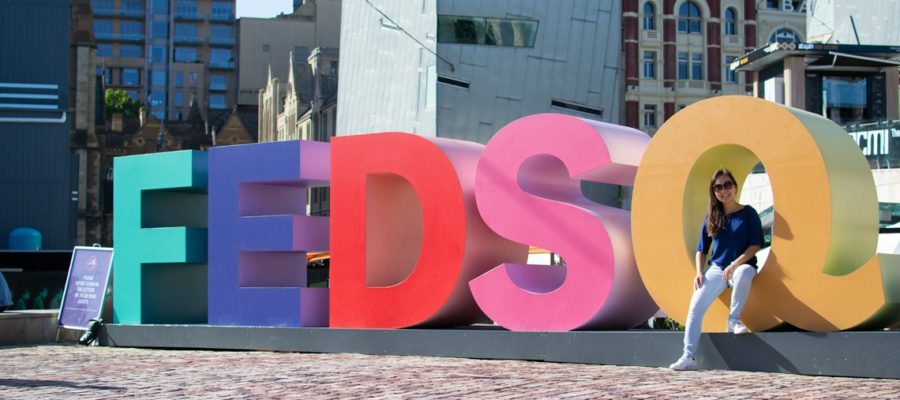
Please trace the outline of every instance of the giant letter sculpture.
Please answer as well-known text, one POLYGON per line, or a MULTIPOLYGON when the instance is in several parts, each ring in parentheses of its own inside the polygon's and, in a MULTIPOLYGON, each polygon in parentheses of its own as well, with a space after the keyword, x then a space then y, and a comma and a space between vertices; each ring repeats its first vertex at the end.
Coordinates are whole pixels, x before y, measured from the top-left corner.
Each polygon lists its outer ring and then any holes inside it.
POLYGON ((500 238, 485 226, 475 207, 474 190, 475 167, 483 146, 475 143, 443 139, 428 140, 411 134, 385 133, 334 138, 332 152, 331 230, 332 234, 331 291, 331 327, 376 328, 399 328, 420 325, 465 325, 485 319, 471 296, 467 282, 503 260, 525 261, 528 248, 500 238))
MULTIPOLYGON (((633 200, 634 247, 641 275, 654 300, 673 318, 683 323, 687 312, 694 273, 693 256, 702 217, 705 213, 708 180, 715 169, 723 165, 731 169, 740 185, 753 166, 761 159, 769 175, 774 195, 775 210, 771 253, 752 288, 743 319, 752 330, 764 330, 785 322, 810 331, 834 331, 866 326, 888 326, 900 316, 900 261, 896 255, 875 254, 878 227, 876 194, 872 175, 862 154, 846 133, 834 123, 817 115, 746 96, 730 96, 701 101, 679 112, 658 131, 647 150, 637 175, 633 200)), ((725 294, 710 310, 702 328, 706 331, 722 331, 727 317, 728 301, 725 294)))
POLYGON ((541 114, 521 118, 502 128, 488 143, 477 169, 476 190, 478 207, 485 222, 503 237, 557 251, 566 260, 566 267, 554 266, 520 265, 510 260, 471 282, 472 291, 479 305, 490 318, 509 329, 524 331, 562 331, 580 328, 629 328, 647 320, 657 309, 640 280, 632 251, 629 213, 621 209, 599 205, 586 199, 580 190, 580 180, 631 185, 649 136, 634 129, 557 114, 541 114))
POLYGON ((328 218, 306 216, 307 187, 326 184, 329 178, 329 147, 328 143, 292 141, 212 148, 210 152, 210 177, 209 182, 210 204, 210 236, 209 323, 215 325, 268 326, 327 326, 328 288, 307 288, 306 250, 328 250, 328 218))
POLYGON ((206 265, 207 255, 207 214, 207 153, 195 151, 179 151, 118 158, 114 159, 114 205, 115 209, 114 236, 116 251, 113 270, 114 282, 114 322, 126 324, 179 323, 207 323, 206 265))

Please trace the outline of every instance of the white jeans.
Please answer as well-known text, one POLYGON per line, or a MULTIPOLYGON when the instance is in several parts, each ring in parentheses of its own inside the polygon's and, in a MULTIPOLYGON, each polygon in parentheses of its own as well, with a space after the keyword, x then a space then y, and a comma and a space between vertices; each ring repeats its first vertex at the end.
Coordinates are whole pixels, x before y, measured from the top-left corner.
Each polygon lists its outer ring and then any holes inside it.
POLYGON ((756 275, 756 269, 748 264, 742 264, 736 268, 729 282, 723 281, 723 269, 716 265, 709 266, 704 275, 704 281, 700 288, 694 291, 692 296, 685 329, 684 344, 684 355, 694 358, 697 345, 700 337, 703 318, 712 302, 728 287, 733 287, 732 294, 729 320, 739 320, 752 284, 752 280, 756 275))

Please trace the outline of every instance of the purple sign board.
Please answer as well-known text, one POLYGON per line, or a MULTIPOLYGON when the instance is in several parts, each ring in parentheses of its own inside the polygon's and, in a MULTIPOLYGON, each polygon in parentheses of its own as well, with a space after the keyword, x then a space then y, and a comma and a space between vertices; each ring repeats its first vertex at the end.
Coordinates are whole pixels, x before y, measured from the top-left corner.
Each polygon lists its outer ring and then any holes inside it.
POLYGON ((91 319, 100 318, 110 274, 113 252, 113 248, 87 247, 74 247, 62 303, 59 314, 59 324, 60 328, 81 329, 87 329, 88 324, 91 319))

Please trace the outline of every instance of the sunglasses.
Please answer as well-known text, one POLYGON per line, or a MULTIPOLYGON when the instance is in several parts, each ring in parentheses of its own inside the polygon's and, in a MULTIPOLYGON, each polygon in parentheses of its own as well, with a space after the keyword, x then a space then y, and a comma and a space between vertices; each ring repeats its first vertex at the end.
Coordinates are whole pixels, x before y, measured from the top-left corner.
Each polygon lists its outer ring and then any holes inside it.
POLYGON ((723 190, 729 190, 733 188, 734 188, 734 184, 732 181, 728 181, 721 184, 715 184, 714 183, 713 188, 715 192, 719 192, 723 190))

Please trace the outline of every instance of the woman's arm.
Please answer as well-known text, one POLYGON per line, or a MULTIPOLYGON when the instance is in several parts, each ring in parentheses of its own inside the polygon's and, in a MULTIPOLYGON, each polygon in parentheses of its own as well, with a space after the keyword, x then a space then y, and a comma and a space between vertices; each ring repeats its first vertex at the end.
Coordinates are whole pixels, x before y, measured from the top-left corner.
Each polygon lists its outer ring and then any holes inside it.
POLYGON ((706 264, 707 253, 703 252, 697 251, 695 257, 695 262, 696 274, 694 282, 694 288, 697 289, 702 285, 704 279, 703 270, 706 264))
POLYGON ((756 253, 760 250, 761 246, 757 245, 749 245, 746 250, 727 266, 723 272, 723 279, 727 281, 727 280, 731 279, 732 274, 737 267, 745 263, 755 256, 756 253))

